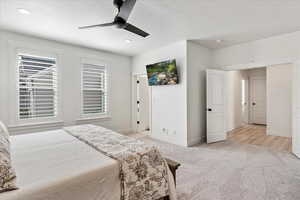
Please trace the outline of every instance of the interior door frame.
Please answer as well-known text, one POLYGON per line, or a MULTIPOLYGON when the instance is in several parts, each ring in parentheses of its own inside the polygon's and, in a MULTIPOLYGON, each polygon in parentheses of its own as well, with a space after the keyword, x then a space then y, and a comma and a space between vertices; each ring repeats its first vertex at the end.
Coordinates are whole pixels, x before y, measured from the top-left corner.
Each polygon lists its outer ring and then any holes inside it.
MULTIPOLYGON (((254 107, 252 106, 253 100, 253 81, 256 80, 263 80, 267 81, 267 77, 265 76, 259 76, 255 75, 257 76, 250 76, 249 79, 249 102, 248 106, 249 110, 249 117, 248 122, 251 124, 255 124, 253 118, 254 111, 253 110, 254 107)), ((266 111, 267 113, 267 104, 265 109, 266 111)), ((267 122, 267 118, 266 116, 266 120, 267 122)), ((267 95, 267 90, 266 93, 267 95)), ((267 83, 266 84, 267 86, 267 83)), ((266 97, 267 99, 267 96, 266 97)))
POLYGON ((244 79, 245 83, 244 88, 245 86, 243 93, 244 91, 245 98, 245 102, 241 102, 243 103, 242 108, 243 123, 245 124, 249 124, 250 122, 250 81, 248 76, 247 79, 244 79), (246 120, 245 117, 245 111, 246 113, 246 120))
POLYGON ((299 158, 300 158, 300 141, 300 137, 300 103, 296 103, 300 101, 300 80, 296 79, 300 77, 297 76, 298 73, 300 76, 300 60, 296 60, 286 59, 288 60, 280 61, 276 60, 272 62, 273 61, 271 61, 267 63, 258 63, 254 62, 246 64, 233 65, 221 67, 219 68, 226 71, 243 70, 258 68, 264 67, 268 68, 274 65, 286 64, 290 64, 294 66, 293 67, 294 71, 293 76, 292 99, 292 104, 293 112, 291 113, 292 117, 292 153, 299 158), (297 91, 298 88, 298 93, 297 91))
MULTIPOLYGON (((142 76, 142 77, 146 76, 147 78, 147 74, 143 73, 139 73, 141 74, 133 74, 132 77, 132 126, 134 133, 138 133, 138 126, 137 122, 138 116, 138 108, 137 104, 138 96, 138 86, 137 84, 138 78, 142 76)), ((150 129, 149 134, 152 134, 152 89, 153 88, 149 87, 149 125, 150 129)))

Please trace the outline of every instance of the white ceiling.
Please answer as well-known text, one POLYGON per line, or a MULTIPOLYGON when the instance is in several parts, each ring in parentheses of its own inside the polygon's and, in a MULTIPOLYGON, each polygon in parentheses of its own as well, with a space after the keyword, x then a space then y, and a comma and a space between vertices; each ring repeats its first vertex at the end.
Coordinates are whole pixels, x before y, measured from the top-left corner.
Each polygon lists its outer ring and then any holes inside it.
POLYGON ((129 19, 129 22, 152 34, 149 38, 142 38, 125 31, 113 28, 98 28, 90 30, 77 30, 78 26, 109 22, 113 20, 114 14, 113 0, 0 0, 0 28, 64 42, 117 52, 128 55, 133 55, 159 47, 183 39, 194 40, 204 46, 211 48, 219 48, 249 41, 300 30, 300 1, 296 0, 138 0, 132 14, 129 19), (24 8, 30 11, 32 15, 23 15, 17 12, 17 8, 24 8), (129 44, 125 42, 126 38, 134 41, 129 44), (216 39, 220 39, 224 41, 217 44, 216 39))

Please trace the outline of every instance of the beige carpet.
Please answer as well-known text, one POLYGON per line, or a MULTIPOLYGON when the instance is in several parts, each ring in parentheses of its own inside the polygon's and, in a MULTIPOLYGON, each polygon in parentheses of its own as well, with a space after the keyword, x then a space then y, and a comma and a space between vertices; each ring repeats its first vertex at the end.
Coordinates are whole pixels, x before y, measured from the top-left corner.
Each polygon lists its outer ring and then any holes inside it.
POLYGON ((253 145, 241 144, 230 142, 224 142, 211 145, 206 144, 191 148, 185 148, 151 139, 148 137, 142 137, 141 139, 147 142, 156 144, 164 155, 181 163, 182 165, 178 171, 177 188, 179 200, 300 200, 300 160, 291 154, 286 152, 279 152, 263 147, 253 145))

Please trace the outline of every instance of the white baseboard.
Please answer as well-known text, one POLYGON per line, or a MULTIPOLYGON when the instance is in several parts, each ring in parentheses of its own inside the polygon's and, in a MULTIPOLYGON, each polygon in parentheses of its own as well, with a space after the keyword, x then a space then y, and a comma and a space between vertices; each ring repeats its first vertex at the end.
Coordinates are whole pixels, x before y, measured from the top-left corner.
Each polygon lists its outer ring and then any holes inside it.
POLYGON ((292 153, 297 157, 300 159, 300 148, 297 148, 293 147, 292 153))

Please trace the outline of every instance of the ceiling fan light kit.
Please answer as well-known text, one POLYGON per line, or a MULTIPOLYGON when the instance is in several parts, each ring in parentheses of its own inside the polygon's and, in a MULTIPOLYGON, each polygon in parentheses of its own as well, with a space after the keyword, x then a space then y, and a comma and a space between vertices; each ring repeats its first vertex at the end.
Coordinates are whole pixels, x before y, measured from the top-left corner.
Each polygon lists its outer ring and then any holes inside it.
POLYGON ((124 0, 126 1, 120 0, 115 0, 113 1, 114 7, 115 5, 118 10, 118 12, 114 19, 114 21, 110 23, 99 24, 87 26, 79 27, 79 29, 86 29, 98 27, 102 27, 115 26, 116 28, 123 29, 130 32, 140 36, 142 37, 146 37, 150 35, 150 34, 127 22, 128 19, 136 3, 136 0, 124 0))

